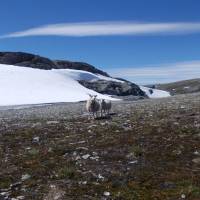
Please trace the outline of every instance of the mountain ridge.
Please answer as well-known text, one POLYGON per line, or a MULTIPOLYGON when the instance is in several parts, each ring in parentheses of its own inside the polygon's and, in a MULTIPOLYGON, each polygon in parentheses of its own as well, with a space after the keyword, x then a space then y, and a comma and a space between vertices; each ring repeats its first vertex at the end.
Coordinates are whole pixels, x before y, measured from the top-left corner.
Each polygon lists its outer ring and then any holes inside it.
POLYGON ((47 70, 56 69, 71 69, 82 70, 109 77, 109 75, 105 72, 95 67, 94 66, 84 62, 76 62, 65 60, 54 60, 41 56, 29 53, 23 52, 0 52, 0 64, 5 64, 18 66, 29 67, 34 68, 47 70))

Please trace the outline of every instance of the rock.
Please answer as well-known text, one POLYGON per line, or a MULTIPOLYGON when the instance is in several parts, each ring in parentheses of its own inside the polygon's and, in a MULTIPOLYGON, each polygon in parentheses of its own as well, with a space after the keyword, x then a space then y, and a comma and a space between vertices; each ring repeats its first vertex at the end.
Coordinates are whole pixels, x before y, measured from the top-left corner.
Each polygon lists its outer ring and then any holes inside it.
POLYGON ((194 162, 196 164, 200 164, 200 157, 196 158, 191 161, 194 162))
POLYGON ((88 154, 86 154, 82 156, 83 159, 87 159, 91 156, 88 154))
POLYGON ((90 157, 91 160, 95 160, 98 161, 99 160, 99 156, 94 156, 90 157))
POLYGON ((90 82, 88 81, 83 80, 78 82, 87 88, 90 89, 91 89, 99 93, 111 95, 122 96, 127 96, 131 95, 138 96, 146 97, 146 94, 135 84, 127 81, 123 82, 119 82, 103 80, 99 80, 90 82))
POLYGON ((181 194, 181 198, 184 199, 186 198, 186 195, 185 194, 181 194))
POLYGON ((16 197, 18 200, 22 200, 26 198, 23 196, 18 196, 16 197))
POLYGON ((49 125, 54 124, 58 124, 60 122, 58 121, 48 121, 45 123, 49 125))
POLYGON ((22 182, 17 182, 10 185, 11 190, 12 189, 16 188, 22 185, 22 182))
POLYGON ((199 151, 196 150, 196 152, 195 150, 193 154, 195 155, 199 155, 200 154, 199 151))
POLYGON ((62 200, 64 195, 65 195, 65 192, 58 187, 59 186, 54 185, 50 185, 48 193, 45 197, 44 200, 62 200))
POLYGON ((23 181, 28 180, 31 176, 28 174, 24 174, 26 175, 22 175, 21 180, 23 181))
POLYGON ((0 63, 2 64, 6 64, 19 66, 35 68, 41 69, 48 70, 55 68, 58 68, 56 64, 49 59, 48 58, 40 57, 40 56, 27 53, 21 52, 0 52, 0 63))
POLYGON ((38 143, 40 140, 41 139, 37 136, 38 137, 34 137, 33 140, 34 143, 38 143))
POLYGON ((105 195, 103 196, 110 196, 110 192, 105 191, 103 194, 105 195))
POLYGON ((79 181, 79 183, 78 181, 79 185, 86 185, 87 183, 87 181, 79 181))
POLYGON ((132 161, 130 161, 129 164, 137 164, 139 162, 136 160, 132 161))
POLYGON ((109 75, 105 72, 96 68, 93 66, 89 64, 81 62, 74 62, 63 60, 51 60, 47 58, 32 54, 21 52, 0 52, 0 63, 2 64, 6 64, 20 66, 34 68, 47 70, 56 69, 71 69, 82 70, 90 72, 97 74, 100 74, 109 77, 109 75))
POLYGON ((104 177, 100 174, 98 174, 98 179, 100 179, 104 180, 104 177))

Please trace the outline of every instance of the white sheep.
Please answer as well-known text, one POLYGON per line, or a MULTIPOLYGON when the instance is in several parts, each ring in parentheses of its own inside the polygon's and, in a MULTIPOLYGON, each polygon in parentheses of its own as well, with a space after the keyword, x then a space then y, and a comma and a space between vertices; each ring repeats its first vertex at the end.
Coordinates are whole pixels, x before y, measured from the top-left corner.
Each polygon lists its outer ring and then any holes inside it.
POLYGON ((101 115, 102 117, 103 113, 109 115, 109 113, 111 109, 112 105, 110 100, 101 99, 100 102, 100 107, 101 115))
POLYGON ((90 98, 87 100, 86 105, 86 109, 89 113, 93 115, 93 118, 98 117, 98 112, 100 108, 100 104, 97 99, 96 100, 97 95, 90 95, 89 93, 90 98))

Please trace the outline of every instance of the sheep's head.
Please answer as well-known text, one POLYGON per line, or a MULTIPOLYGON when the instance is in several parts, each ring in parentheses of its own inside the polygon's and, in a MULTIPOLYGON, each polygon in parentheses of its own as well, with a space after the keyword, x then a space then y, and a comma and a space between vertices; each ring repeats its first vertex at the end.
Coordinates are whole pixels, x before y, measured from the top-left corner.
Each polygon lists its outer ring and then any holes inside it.
POLYGON ((92 105, 95 104, 97 95, 93 95, 89 94, 90 100, 90 101, 92 105))

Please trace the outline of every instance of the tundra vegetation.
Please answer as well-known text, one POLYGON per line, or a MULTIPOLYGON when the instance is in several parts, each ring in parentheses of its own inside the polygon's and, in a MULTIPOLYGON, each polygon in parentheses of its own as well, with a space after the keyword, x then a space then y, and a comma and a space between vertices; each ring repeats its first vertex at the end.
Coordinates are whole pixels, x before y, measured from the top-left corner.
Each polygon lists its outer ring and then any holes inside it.
POLYGON ((128 101, 115 102, 112 109, 116 113, 111 119, 93 120, 88 119, 88 114, 85 108, 85 103, 65 103, 22 108, 18 107, 2 107, 0 113, 0 199, 20 199, 49 200, 53 199, 82 200, 112 199, 119 200, 164 200, 183 199, 196 200, 200 199, 200 93, 184 95, 179 95, 167 98, 153 100, 149 99, 132 102, 128 101))

